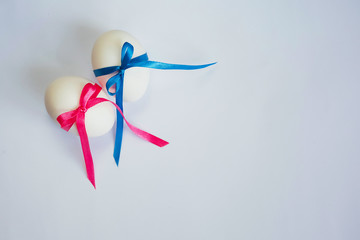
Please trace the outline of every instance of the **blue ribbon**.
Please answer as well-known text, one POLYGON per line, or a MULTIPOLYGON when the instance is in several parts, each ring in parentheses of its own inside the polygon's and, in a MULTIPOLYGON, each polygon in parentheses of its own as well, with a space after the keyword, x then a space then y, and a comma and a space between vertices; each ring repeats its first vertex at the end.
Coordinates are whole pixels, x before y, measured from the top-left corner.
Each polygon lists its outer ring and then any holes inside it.
MULTIPOLYGON (((129 42, 125 42, 122 48, 121 53, 121 66, 112 66, 94 70, 94 73, 96 77, 110 74, 115 72, 119 72, 107 81, 106 86, 107 91, 111 96, 116 95, 116 103, 120 108, 123 112, 123 92, 124 78, 125 70, 134 67, 140 67, 156 69, 167 70, 194 70, 208 67, 215 64, 217 62, 208 64, 200 65, 190 65, 172 64, 153 61, 149 61, 147 53, 134 58, 132 58, 134 52, 134 48, 129 42), (115 92, 110 92, 110 88, 115 85, 115 92)), ((115 146, 113 155, 117 165, 118 165, 119 161, 122 141, 123 131, 123 120, 121 114, 117 111, 117 122, 116 129, 115 146)))

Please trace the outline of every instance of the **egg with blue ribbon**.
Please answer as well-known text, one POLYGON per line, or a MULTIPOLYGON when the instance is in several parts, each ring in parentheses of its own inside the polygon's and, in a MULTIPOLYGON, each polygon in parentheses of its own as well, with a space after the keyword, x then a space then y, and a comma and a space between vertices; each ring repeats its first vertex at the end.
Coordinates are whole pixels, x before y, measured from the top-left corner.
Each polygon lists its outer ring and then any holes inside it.
MULTIPOLYGON (((176 64, 149 60, 147 53, 140 46, 135 39, 125 32, 121 31, 110 31, 101 36, 96 42, 93 51, 93 63, 94 73, 101 85, 107 90, 108 94, 115 96, 116 103, 123 113, 123 100, 129 100, 129 96, 135 96, 130 99, 137 99, 143 95, 147 87, 148 79, 136 79, 129 81, 128 76, 130 71, 145 71, 148 69, 171 70, 193 70, 205 68, 215 64, 213 63, 198 65, 194 65, 176 64), (104 64, 107 55, 109 57, 108 62, 104 64), (102 54, 101 49, 106 49, 102 54), (109 51, 109 49, 113 49, 115 52, 109 51), (128 93, 140 93, 132 95, 128 93), (113 54, 118 55, 117 59, 113 54), (138 92, 135 91, 138 87, 138 92), (131 83, 131 87, 126 87, 130 85, 131 83), (133 86, 135 90, 132 91, 133 86), (100 55, 99 59, 96 58, 100 55), (127 73, 125 76, 125 70, 127 73)), ((116 132, 114 152, 113 156, 117 164, 119 163, 122 141, 123 131, 123 122, 122 117, 118 112, 117 117, 116 132)))
MULTIPOLYGON (((138 40, 125 31, 118 30, 114 30, 105 33, 97 39, 94 45, 92 53, 92 65, 94 70, 99 69, 116 66, 120 66, 126 64, 123 62, 142 55, 147 53, 138 40), (129 42, 133 47, 132 57, 131 55, 130 59, 128 54, 126 59, 121 55, 123 48, 129 42)), ((136 68, 130 68, 126 70, 126 75, 122 76, 124 77, 123 86, 112 84, 108 93, 115 93, 116 89, 122 87, 123 100, 129 102, 135 101, 141 98, 147 90, 150 74, 150 70, 147 68, 142 68, 138 67, 136 68)), ((97 80, 104 89, 107 89, 106 85, 110 78, 116 74, 117 72, 112 71, 105 75, 97 76, 97 80)))

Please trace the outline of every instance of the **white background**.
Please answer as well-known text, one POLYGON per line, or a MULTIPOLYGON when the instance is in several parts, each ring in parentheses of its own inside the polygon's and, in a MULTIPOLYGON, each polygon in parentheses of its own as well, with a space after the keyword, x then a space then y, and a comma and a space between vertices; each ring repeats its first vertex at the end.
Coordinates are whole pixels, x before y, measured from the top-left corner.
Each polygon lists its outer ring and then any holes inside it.
POLYGON ((360 162, 360 94, 360 1, 313 1, 238 0, 219 1, 199 0, 167 1, 154 0, 134 1, 63 1, 47 0, 27 1, 0 0, 1 87, 0 92, 0 240, 49 239, 199 240, 272 239, 277 240, 360 239, 360 162), (170 145, 162 149, 140 140, 126 128, 120 164, 117 168, 112 157, 114 132, 90 140, 95 164, 97 190, 93 189, 86 176, 79 139, 63 130, 47 115, 43 100, 46 86, 57 77, 68 75, 82 76, 94 81, 91 66, 91 50, 96 38, 104 32, 113 29, 126 30, 136 37, 147 50, 151 59, 173 63, 198 64, 219 61, 213 68, 195 71, 168 71, 152 70, 149 90, 139 102, 125 104, 126 114, 130 122, 169 141, 170 145))

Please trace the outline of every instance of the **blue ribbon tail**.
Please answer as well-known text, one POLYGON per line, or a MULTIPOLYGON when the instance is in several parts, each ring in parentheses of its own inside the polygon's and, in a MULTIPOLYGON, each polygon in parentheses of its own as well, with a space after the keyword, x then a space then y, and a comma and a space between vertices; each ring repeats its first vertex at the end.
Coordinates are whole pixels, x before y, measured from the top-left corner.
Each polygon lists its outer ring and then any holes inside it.
MULTIPOLYGON (((122 143, 123 133, 123 118, 121 114, 117 111, 117 118, 116 131, 115 144, 113 156, 117 165, 119 164, 120 155, 122 143)), ((116 94, 116 103, 120 108, 123 112, 123 81, 120 81, 120 85, 121 85, 119 89, 120 89, 116 94)))
POLYGON ((129 64, 129 67, 142 67, 155 69, 164 70, 195 70, 205 68, 210 66, 216 64, 216 62, 208 64, 198 65, 192 65, 174 64, 166 63, 154 61, 145 61, 141 62, 133 62, 129 64))

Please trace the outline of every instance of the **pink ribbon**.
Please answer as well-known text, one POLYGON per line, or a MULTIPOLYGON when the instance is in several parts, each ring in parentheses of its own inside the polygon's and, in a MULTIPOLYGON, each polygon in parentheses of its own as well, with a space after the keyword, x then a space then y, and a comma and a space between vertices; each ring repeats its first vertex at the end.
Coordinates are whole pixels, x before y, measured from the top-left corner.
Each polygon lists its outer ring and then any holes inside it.
POLYGON ((160 147, 166 146, 168 142, 161 139, 130 124, 125 118, 121 110, 118 105, 106 99, 97 97, 101 90, 100 85, 88 83, 84 87, 81 93, 79 102, 79 106, 77 109, 63 113, 57 117, 57 120, 60 124, 62 129, 69 131, 73 124, 76 123, 82 147, 88 179, 96 190, 95 182, 95 178, 93 161, 91 153, 87 134, 85 126, 85 114, 88 109, 102 102, 110 102, 115 106, 122 116, 124 120, 132 132, 141 138, 151 143, 160 147))

